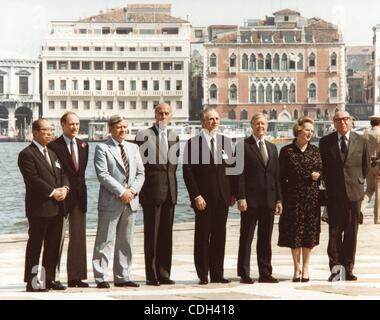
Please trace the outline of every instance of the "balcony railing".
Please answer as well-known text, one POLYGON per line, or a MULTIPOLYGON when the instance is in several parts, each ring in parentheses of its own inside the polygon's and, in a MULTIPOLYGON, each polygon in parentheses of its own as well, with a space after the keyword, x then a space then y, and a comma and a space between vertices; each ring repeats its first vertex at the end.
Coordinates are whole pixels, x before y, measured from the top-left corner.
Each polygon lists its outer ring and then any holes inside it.
POLYGON ((308 68, 308 72, 311 73, 315 73, 316 71, 316 67, 314 66, 309 66, 308 68))
POLYGON ((329 69, 330 73, 336 73, 337 71, 337 66, 336 65, 334 66, 330 65, 329 69))
POLYGON ((308 103, 311 104, 315 104, 316 102, 316 97, 308 97, 308 103))
POLYGON ((338 98, 336 97, 329 97, 329 102, 330 104, 334 104, 338 103, 338 98))
POLYGON ((48 96, 67 96, 69 95, 69 91, 65 90, 48 90, 47 93, 48 96))

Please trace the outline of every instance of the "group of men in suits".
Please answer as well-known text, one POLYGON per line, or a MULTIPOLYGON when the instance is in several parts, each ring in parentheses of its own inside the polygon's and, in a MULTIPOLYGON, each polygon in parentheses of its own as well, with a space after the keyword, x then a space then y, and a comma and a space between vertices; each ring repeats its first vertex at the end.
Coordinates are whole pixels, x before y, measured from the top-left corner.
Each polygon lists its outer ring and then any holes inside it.
MULTIPOLYGON (((230 139, 218 133, 220 119, 217 110, 209 107, 201 112, 202 131, 185 144, 183 162, 183 176, 195 215, 194 260, 200 284, 215 283, 229 283, 224 276, 224 262, 228 208, 237 201, 241 216, 238 262, 238 275, 243 283, 250 284, 254 282, 250 275, 251 246, 255 229, 258 223, 257 256, 260 283, 278 283, 277 279, 272 276, 271 243, 274 215, 282 213, 282 196, 279 181, 279 166, 276 146, 264 139, 268 124, 265 114, 255 114, 251 119, 252 134, 233 149, 230 139)), ((133 249, 133 231, 135 215, 139 201, 142 205, 144 217, 144 243, 146 284, 156 286, 176 283, 170 278, 172 257, 172 231, 177 192, 176 172, 179 158, 179 136, 167 129, 172 117, 172 110, 165 102, 155 107, 155 125, 138 133, 135 143, 127 142, 128 126, 126 118, 118 115, 112 116, 108 123, 111 136, 106 142, 97 145, 94 158, 95 169, 100 185, 98 207, 98 225, 92 262, 97 288, 110 288, 106 275, 112 249, 114 253, 113 275, 115 287, 139 287, 130 277, 133 249)), ((65 290, 64 286, 55 278, 59 268, 65 234, 65 224, 69 223, 69 240, 67 266, 69 287, 89 287, 84 281, 87 277, 85 229, 87 197, 85 175, 88 158, 88 144, 78 139, 79 119, 75 113, 67 112, 61 119, 63 135, 52 142, 53 134, 51 124, 45 119, 36 120, 32 125, 33 142, 19 154, 18 164, 26 185, 26 213, 29 224, 29 237, 26 250, 25 279, 27 291, 65 290), (44 249, 42 263, 42 278, 37 276, 42 245, 44 249)), ((330 282, 338 279, 357 280, 352 272, 354 264, 361 201, 364 195, 363 187, 369 166, 369 160, 366 140, 352 131, 352 119, 346 111, 338 111, 334 117, 334 124, 337 131, 321 139, 320 147, 324 168, 323 176, 328 194, 329 234, 330 282)))

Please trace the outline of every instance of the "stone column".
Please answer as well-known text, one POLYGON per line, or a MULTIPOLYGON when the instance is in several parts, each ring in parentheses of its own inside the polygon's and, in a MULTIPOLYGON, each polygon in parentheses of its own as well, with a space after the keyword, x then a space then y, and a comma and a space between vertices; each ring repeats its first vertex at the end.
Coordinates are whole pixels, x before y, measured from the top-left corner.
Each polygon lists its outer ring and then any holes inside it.
POLYGON ((10 138, 14 138, 16 135, 16 121, 15 114, 16 104, 13 102, 12 102, 8 104, 8 113, 9 111, 8 118, 8 137, 10 138))

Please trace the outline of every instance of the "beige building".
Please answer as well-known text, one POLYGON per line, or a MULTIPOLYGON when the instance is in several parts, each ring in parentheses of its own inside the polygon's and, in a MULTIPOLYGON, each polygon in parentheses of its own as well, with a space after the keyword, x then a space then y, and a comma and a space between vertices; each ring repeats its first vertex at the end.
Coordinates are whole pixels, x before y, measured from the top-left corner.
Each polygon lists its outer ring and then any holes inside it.
POLYGON ((340 31, 335 25, 318 18, 305 19, 298 12, 286 9, 274 13, 274 17, 268 17, 264 20, 254 20, 233 32, 233 27, 226 28, 229 32, 220 32, 223 28, 219 25, 216 33, 209 30, 210 41, 205 44, 204 73, 204 92, 205 106, 216 106, 223 118, 243 120, 248 119, 256 112, 266 112, 272 120, 291 121, 305 115, 318 120, 331 120, 335 110, 344 108, 346 89, 345 62, 345 48, 340 31))

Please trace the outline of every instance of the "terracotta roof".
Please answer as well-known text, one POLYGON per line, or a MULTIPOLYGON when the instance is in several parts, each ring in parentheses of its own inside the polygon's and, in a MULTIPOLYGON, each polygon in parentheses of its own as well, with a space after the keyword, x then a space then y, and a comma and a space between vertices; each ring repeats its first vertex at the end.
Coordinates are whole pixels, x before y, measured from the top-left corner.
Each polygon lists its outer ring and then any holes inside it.
POLYGON ((142 13, 127 13, 127 8, 120 8, 118 9, 113 9, 107 12, 103 13, 80 20, 80 22, 126 22, 149 23, 186 23, 187 21, 180 18, 173 17, 169 15, 164 14, 142 13))
POLYGON ((216 44, 220 43, 224 44, 225 43, 236 43, 237 41, 237 34, 235 31, 234 33, 230 33, 218 38, 213 40, 212 43, 216 43, 216 44))
POLYGON ((127 8, 132 9, 171 9, 171 4, 158 4, 152 3, 150 4, 127 4, 127 8))
POLYGON ((284 9, 273 13, 273 15, 291 15, 295 14, 299 15, 301 14, 297 11, 296 11, 289 9, 284 9))

